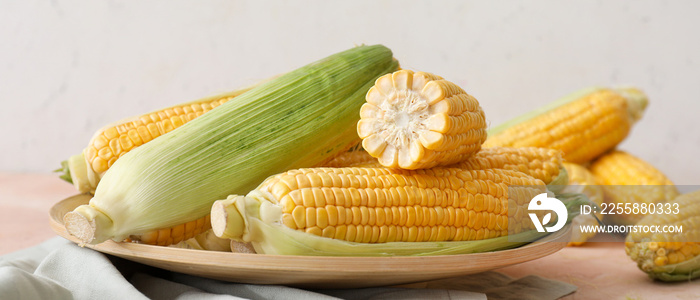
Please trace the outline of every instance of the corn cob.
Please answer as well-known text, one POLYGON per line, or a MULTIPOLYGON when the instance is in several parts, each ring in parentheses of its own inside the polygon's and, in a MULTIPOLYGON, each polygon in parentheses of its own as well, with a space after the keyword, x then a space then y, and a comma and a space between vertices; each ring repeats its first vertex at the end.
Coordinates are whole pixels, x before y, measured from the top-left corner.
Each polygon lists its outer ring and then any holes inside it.
MULTIPOLYGON (((600 206, 604 200, 604 193, 602 188, 597 181, 594 175, 583 166, 576 164, 565 162, 563 163, 568 175, 568 186, 564 189, 563 193, 578 193, 586 195, 588 199, 598 206, 600 206)), ((603 215, 598 211, 596 215, 598 219, 591 214, 579 215, 572 222, 572 233, 570 246, 580 246, 595 235, 595 232, 581 232, 581 226, 590 225, 599 225, 598 220, 602 219, 603 215)))
POLYGON ((355 151, 349 151, 342 153, 331 160, 319 167, 337 168, 350 167, 381 167, 376 158, 372 157, 369 153, 362 149, 359 149, 355 151))
MULTIPOLYGON (((606 202, 616 204, 633 203, 663 203, 672 200, 679 194, 676 186, 660 171, 648 163, 624 151, 615 150, 595 160, 590 166, 590 170, 603 186, 606 202)), ((616 223, 625 224, 634 224, 644 216, 640 214, 607 214, 605 217, 616 223)))
MULTIPOLYGON (((190 241, 207 231, 211 228, 210 215, 206 215, 206 216, 193 221, 167 228, 152 231, 139 235, 130 235, 126 242, 137 242, 143 244, 166 246, 179 243, 182 244, 187 242, 187 246, 182 247, 197 248, 197 241, 190 241)), ((199 242, 212 240, 214 238, 208 237, 206 238, 199 238, 199 242)), ((349 153, 352 151, 348 151, 335 157, 334 159, 341 157, 345 153, 349 153)), ((351 145, 359 145, 359 140, 351 143, 351 145)), ((219 246, 217 251, 221 251, 219 246)))
POLYGON ((552 149, 529 147, 520 148, 508 147, 494 147, 492 148, 485 148, 481 150, 472 157, 466 160, 451 166, 466 169, 496 169, 501 168, 518 171, 528 174, 533 177, 541 180, 546 184, 552 183, 559 176, 562 165, 562 152, 552 149))
POLYGON ((645 216, 637 225, 646 226, 682 226, 682 232, 671 233, 631 232, 626 239, 626 252, 631 259, 636 262, 641 270, 648 273, 650 277, 664 281, 685 281, 700 277, 700 229, 700 190, 680 196, 668 203, 670 211, 666 210, 668 206, 664 205, 664 212, 645 216))
MULTIPOLYGON (((542 181, 516 171, 499 169, 479 170, 464 170, 456 168, 437 168, 411 171, 398 169, 376 168, 314 168, 293 170, 271 177, 246 196, 234 196, 215 202, 211 210, 213 232, 218 236, 252 243, 257 253, 274 254, 308 254, 306 247, 299 244, 323 248, 338 241, 363 243, 470 241, 490 239, 521 232, 534 228, 526 212, 527 204, 536 195, 547 191, 542 181), (279 235, 304 239, 283 242, 274 237, 279 235), (326 238, 321 240, 307 240, 308 236, 326 238)), ((363 246, 354 245, 328 254, 317 248, 313 254, 337 255, 342 253, 356 255, 363 253, 363 246)))
MULTIPOLYGON (((105 136, 106 131, 113 129, 123 133, 125 127, 136 126, 145 119, 144 123, 161 117, 160 121, 137 127, 137 131, 149 130, 148 127, 157 131, 162 135, 207 112, 215 107, 252 88, 252 87, 200 100, 151 113, 145 114, 131 121, 128 119, 115 123, 119 125, 110 125, 98 131, 95 136, 105 136), (166 117, 174 113, 183 119, 182 123, 176 121, 168 123, 164 121, 166 117), (181 114, 189 111, 188 107, 196 113, 181 114)), ((124 241, 144 244, 164 246, 181 243, 194 238, 211 228, 209 215, 199 219, 167 228, 155 230, 139 235, 131 235, 124 241)), ((81 154, 70 157, 67 169, 62 170, 69 176, 74 176, 65 180, 76 184, 76 188, 82 193, 93 193, 97 183, 106 170, 97 173, 95 167, 86 167, 93 164, 86 164, 85 155, 81 154)), ((141 145, 134 145, 131 149, 125 149, 122 145, 120 157, 130 150, 141 145)), ((93 146, 98 143, 94 137, 89 144, 93 146)), ((148 142, 153 139, 143 139, 141 144, 148 142)), ((193 248, 194 242, 190 241, 188 245, 193 248)), ((156 136, 157 133, 150 136, 156 136)))
POLYGON ((116 160, 131 150, 179 127, 252 88, 248 87, 227 93, 190 102, 166 108, 160 110, 121 120, 103 127, 96 132, 82 153, 73 156, 63 163, 64 179, 74 184, 80 193, 94 193, 100 179, 116 160))
POLYGON ((378 45, 357 47, 331 56, 276 78, 249 91, 161 137, 134 149, 115 162, 102 179, 89 204, 80 206, 63 218, 68 232, 86 243, 98 243, 108 239, 120 241, 131 235, 138 235, 161 228, 167 228, 205 217, 209 212, 213 202, 230 194, 248 191, 269 176, 291 168, 317 165, 346 150, 357 138, 354 127, 359 118, 356 113, 362 104, 364 95, 377 77, 396 70, 397 64, 388 48, 378 45))
MULTIPOLYGON (((529 148, 495 147, 491 148, 485 148, 481 150, 465 160, 448 167, 472 170, 499 169, 505 169, 519 171, 541 180, 546 184, 554 182, 560 174, 560 170, 562 166, 562 155, 560 151, 550 149, 529 147, 529 148)), ((381 167, 377 160, 364 150, 344 152, 323 166, 325 167, 381 167)))
POLYGON ((144 244, 164 246, 180 243, 196 236, 210 229, 211 226, 210 215, 205 216, 189 222, 170 227, 157 230, 153 230, 139 235, 131 235, 125 240, 128 242, 136 242, 144 244))
POLYGON ((484 113, 477 100, 455 84, 433 74, 402 70, 380 77, 366 95, 367 103, 362 106, 360 114, 361 118, 357 125, 358 134, 363 140, 363 148, 371 155, 377 158, 380 164, 387 167, 409 169, 429 168, 435 166, 444 166, 464 160, 479 150, 486 137, 486 123, 484 113))
MULTIPOLYGON (((99 180, 113 163, 120 157, 135 148, 186 123, 252 88, 248 87, 231 92, 186 103, 118 121, 104 127, 96 132, 85 150, 80 154, 72 156, 67 161, 62 163, 65 180, 74 184, 79 192, 93 194, 99 180), (92 155, 84 156, 89 152, 96 153, 109 153, 113 156, 105 166, 103 157, 92 155)), ((180 243, 192 238, 212 227, 208 216, 197 220, 167 228, 156 230, 139 235, 132 235, 125 241, 132 241, 146 244, 163 246, 180 243)))
POLYGON ((578 92, 528 114, 512 120, 488 131, 489 136, 482 147, 506 146, 513 147, 542 147, 560 150, 564 152, 564 159, 569 162, 582 164, 592 160, 620 143, 628 134, 633 124, 640 119, 648 103, 647 97, 639 90, 632 88, 625 89, 595 89, 578 92))

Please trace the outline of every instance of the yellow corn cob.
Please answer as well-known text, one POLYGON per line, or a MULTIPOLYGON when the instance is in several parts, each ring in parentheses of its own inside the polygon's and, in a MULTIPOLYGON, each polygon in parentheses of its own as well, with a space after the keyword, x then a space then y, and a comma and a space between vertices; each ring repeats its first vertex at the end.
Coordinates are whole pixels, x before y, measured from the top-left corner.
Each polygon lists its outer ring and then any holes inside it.
MULTIPOLYGON (((597 205, 600 206, 604 200, 604 193, 602 188, 597 181, 594 175, 583 166, 576 164, 564 162, 563 165, 567 171, 568 177, 568 186, 564 189, 563 193, 580 193, 586 195, 588 199, 597 205)), ((595 235, 595 232, 582 232, 580 226, 584 225, 598 225, 598 220, 591 214, 580 214, 572 222, 572 233, 570 246, 580 246, 595 235)), ((599 210, 596 215, 598 219, 602 219, 602 215, 599 210)))
MULTIPOLYGON (((461 162, 454 164, 449 167, 471 170, 500 169, 516 170, 528 174, 533 177, 541 180, 546 184, 552 183, 559 175, 562 162, 562 155, 560 151, 550 149, 529 147, 522 148, 504 147, 494 147, 492 148, 485 148, 476 153, 472 156, 461 162)), ((359 150, 342 153, 323 166, 325 167, 379 167, 381 166, 376 159, 364 150, 359 150)))
POLYGON ((466 169, 480 170, 485 169, 497 169, 501 168, 511 170, 519 171, 541 180, 546 184, 550 184, 559 176, 562 165, 562 155, 561 151, 551 149, 530 147, 519 148, 509 147, 494 147, 482 149, 472 157, 466 160, 451 166, 466 169))
POLYGON ((104 172, 120 157, 135 147, 137 147, 186 123, 233 98, 236 95, 227 95, 227 96, 210 100, 200 101, 186 105, 181 105, 148 114, 100 129, 93 137, 85 151, 87 161, 94 171, 99 174, 104 172))
POLYGON ((419 170, 409 170, 378 168, 313 168, 293 170, 271 177, 246 196, 232 196, 225 200, 217 201, 212 207, 212 228, 217 236, 251 242, 258 253, 289 254, 287 248, 295 245, 282 245, 274 238, 264 236, 266 228, 276 226, 287 234, 298 232, 326 238, 327 241, 338 240, 360 243, 466 241, 481 240, 503 236, 534 228, 526 212, 528 203, 536 195, 547 191, 544 183, 521 172, 500 169, 478 170, 464 170, 456 168, 438 168, 419 170))
MULTIPOLYGON (((143 244, 166 246, 181 243, 183 248, 194 248, 198 249, 203 247, 201 246, 197 247, 195 241, 193 241, 183 244, 190 239, 194 239, 204 232, 211 228, 210 217, 211 216, 207 215, 199 219, 167 228, 156 230, 138 235, 132 235, 124 241, 129 242, 135 242, 143 244)), ((199 244, 201 244, 211 238, 200 238, 199 244)), ((342 160, 341 154, 337 157, 342 160)), ((348 154, 352 152, 344 152, 348 154)))
POLYGON ((68 181, 73 183, 80 193, 94 193, 100 179, 116 160, 135 148, 173 130, 237 96, 253 88, 249 87, 231 92, 170 107, 142 115, 121 120, 106 126, 96 132, 82 153, 74 156, 69 159, 63 170, 69 176, 68 181))
POLYGON ((130 235, 126 241, 152 245, 166 246, 179 243, 194 237, 210 229, 211 225, 210 216, 206 214, 206 216, 189 222, 177 225, 172 227, 155 230, 139 235, 130 235))
POLYGON ((484 113, 477 100, 455 84, 432 74, 407 70, 400 71, 380 77, 366 95, 367 103, 362 106, 360 114, 361 118, 357 125, 358 134, 363 140, 362 146, 371 155, 378 158, 380 164, 387 167, 409 169, 427 168, 452 164, 463 160, 479 150, 486 137, 486 124, 484 113))
POLYGON ((96 244, 109 239, 121 241, 132 235, 139 235, 163 228, 168 228, 204 217, 209 213, 212 203, 231 194, 250 191, 268 176, 293 168, 318 165, 347 150, 357 139, 354 126, 360 117, 356 114, 363 102, 363 98, 378 76, 395 71, 398 65, 389 49, 380 45, 356 47, 328 57, 266 82, 182 126, 131 151, 116 161, 101 179, 94 196, 87 205, 81 205, 64 216, 65 229, 84 243, 96 244))
MULTIPOLYGON (((605 193, 605 202, 618 204, 631 203, 663 203, 672 200, 679 194, 675 185, 660 171, 648 163, 624 151, 615 150, 595 160, 590 166, 590 170, 603 186, 605 193)), ((644 216, 641 214, 609 214, 605 216, 618 224, 634 224, 644 216)))
MULTIPOLYGON (((124 241, 129 242, 135 242, 143 244, 166 246, 180 243, 184 243, 189 239, 194 239, 195 237, 211 228, 210 217, 211 216, 207 215, 199 219, 167 228, 156 230, 138 235, 132 235, 124 241)), ((181 247, 192 247, 196 248, 195 242, 190 242, 181 247)), ((222 99, 220 100, 213 100, 216 101, 228 101, 228 99, 222 99)), ((84 193, 89 191, 80 191, 84 193)), ((208 239, 201 239, 205 241, 208 239)))
POLYGON ((700 276, 700 226, 700 190, 691 193, 683 194, 662 207, 662 212, 645 216, 637 225, 646 226, 682 226, 682 232, 669 233, 637 232, 631 232, 626 239, 626 251, 630 258, 637 263, 639 268, 653 278, 665 281, 686 281, 700 276))
POLYGON ((626 89, 597 89, 590 91, 580 92, 569 96, 531 113, 520 117, 488 131, 489 136, 482 147, 506 146, 515 147, 542 147, 560 150, 564 152, 564 159, 569 162, 582 164, 591 160, 613 148, 627 136, 633 123, 640 119, 648 101, 645 95, 641 91, 631 88, 626 89))
MULTIPOLYGON (((131 150, 192 120, 252 88, 250 87, 231 92, 194 101, 163 109, 136 117, 125 119, 106 126, 96 132, 90 142, 88 147, 80 154, 70 158, 64 171, 70 176, 70 180, 81 193, 93 193, 101 177, 116 160, 131 150), (111 157, 105 164, 105 153, 109 153, 111 157)), ((165 246, 178 243, 194 237, 200 233, 212 227, 208 216, 172 227, 153 231, 139 235, 132 235, 125 241, 132 241, 145 244, 165 246)))
POLYGON ((363 149, 359 149, 354 151, 349 151, 342 153, 331 160, 319 167, 339 168, 346 167, 381 167, 376 158, 373 157, 363 149))

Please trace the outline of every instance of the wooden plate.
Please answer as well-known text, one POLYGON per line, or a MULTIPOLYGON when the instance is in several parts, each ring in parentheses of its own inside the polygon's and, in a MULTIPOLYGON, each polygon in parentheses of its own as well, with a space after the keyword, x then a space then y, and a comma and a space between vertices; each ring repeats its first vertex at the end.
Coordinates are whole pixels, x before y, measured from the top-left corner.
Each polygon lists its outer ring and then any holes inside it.
MULTIPOLYGON (((432 280, 477 273, 495 269, 536 259, 552 254, 565 247, 570 235, 570 226, 539 241, 514 249, 492 252, 471 254, 417 257, 331 257, 248 254, 184 249, 131 243, 120 243, 109 241, 96 245, 85 246, 101 252, 148 265, 176 272, 233 282, 257 284, 276 284, 310 288, 354 288, 402 284, 432 280)), ((69 235, 63 224, 62 218, 64 214, 89 201, 90 195, 76 195, 63 200, 54 205, 50 211, 50 223, 53 230, 59 235, 78 244, 77 239, 69 235)))

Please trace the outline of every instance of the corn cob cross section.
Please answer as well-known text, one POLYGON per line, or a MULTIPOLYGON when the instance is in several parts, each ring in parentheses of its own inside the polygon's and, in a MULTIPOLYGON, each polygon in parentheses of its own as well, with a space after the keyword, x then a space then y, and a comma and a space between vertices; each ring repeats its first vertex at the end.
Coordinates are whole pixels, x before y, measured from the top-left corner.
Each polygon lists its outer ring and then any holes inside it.
POLYGON ((360 112, 361 118, 357 125, 358 134, 363 140, 363 148, 371 155, 378 158, 380 164, 387 167, 409 169, 427 168, 452 164, 465 159, 478 151, 486 137, 486 125, 484 113, 477 100, 455 84, 432 74, 407 70, 400 71, 380 77, 366 95, 367 103, 363 105, 360 112))
MULTIPOLYGON (((411 171, 407 170, 379 168, 314 168, 293 170, 271 177, 246 196, 232 196, 225 200, 217 201, 212 207, 212 226, 216 236, 252 242, 256 249, 265 249, 265 237, 251 222, 256 218, 268 225, 275 226, 315 236, 326 237, 326 241, 338 240, 359 243, 464 241, 480 240, 509 235, 509 225, 514 234, 534 227, 526 215, 527 204, 536 195, 547 191, 544 183, 523 173, 509 170, 464 170, 456 168, 437 168, 411 171)), ((285 249, 275 249, 274 253, 283 253, 285 249)))
POLYGON ((489 136, 483 146, 488 147, 502 146, 515 147, 545 147, 564 151, 564 159, 569 162, 582 164, 590 161, 619 144, 629 133, 632 125, 640 119, 648 103, 647 97, 639 90, 632 88, 622 89, 595 89, 573 94, 560 100, 489 130, 489 136))

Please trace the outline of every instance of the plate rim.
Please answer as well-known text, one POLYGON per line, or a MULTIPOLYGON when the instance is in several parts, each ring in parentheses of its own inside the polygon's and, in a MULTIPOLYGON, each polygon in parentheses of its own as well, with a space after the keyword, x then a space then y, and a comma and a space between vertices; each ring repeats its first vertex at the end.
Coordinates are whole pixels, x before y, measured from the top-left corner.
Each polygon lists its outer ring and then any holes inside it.
MULTIPOLYGON (((270 272, 341 272, 347 274, 364 274, 370 271, 381 276, 391 273, 410 271, 428 275, 445 272, 447 267, 450 274, 474 274, 469 270, 475 270, 480 272, 496 269, 537 259, 550 255, 566 247, 571 231, 570 225, 564 229, 549 235, 537 241, 515 248, 488 252, 461 254, 425 256, 397 256, 377 257, 278 255, 239 253, 178 248, 132 243, 108 241, 98 244, 84 246, 100 252, 120 257, 129 260, 172 271, 185 273, 186 266, 195 266, 216 269, 225 269, 229 268, 270 272), (481 259, 498 262, 491 265, 481 265, 477 262, 481 259), (359 268, 341 270, 336 266, 350 264, 359 268), (465 262, 456 266, 455 261, 465 262), (509 258, 522 258, 515 261, 509 258)), ((49 211, 50 226, 58 235, 80 245, 79 240, 68 233, 63 224, 61 212, 75 207, 89 200, 90 194, 77 194, 56 202, 49 211), (79 204, 70 207, 74 202, 79 204)), ((235 282, 246 282, 238 278, 229 279, 224 277, 193 274, 199 276, 235 282)), ((434 276, 425 276, 429 279, 439 278, 434 276)), ((377 286, 371 284, 359 286, 377 286)), ((407 283, 405 280, 397 283, 407 283)))

